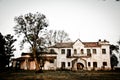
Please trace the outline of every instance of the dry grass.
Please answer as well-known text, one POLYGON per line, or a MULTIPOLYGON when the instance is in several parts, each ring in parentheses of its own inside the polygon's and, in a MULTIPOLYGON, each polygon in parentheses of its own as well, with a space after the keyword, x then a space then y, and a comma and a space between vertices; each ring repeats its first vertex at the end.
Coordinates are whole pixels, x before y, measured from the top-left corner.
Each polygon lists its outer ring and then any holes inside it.
POLYGON ((15 72, 6 72, 0 73, 0 80, 120 80, 120 72, 106 71, 80 71, 76 72, 68 71, 45 71, 42 73, 35 73, 35 71, 19 71, 15 72))

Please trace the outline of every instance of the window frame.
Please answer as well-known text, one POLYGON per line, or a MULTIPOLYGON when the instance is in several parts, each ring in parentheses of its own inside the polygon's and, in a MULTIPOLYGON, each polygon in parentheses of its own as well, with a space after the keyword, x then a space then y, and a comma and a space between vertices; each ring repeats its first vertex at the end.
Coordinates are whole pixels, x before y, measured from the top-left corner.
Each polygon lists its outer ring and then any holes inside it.
POLYGON ((97 54, 97 49, 92 49, 93 53, 93 54, 97 54))
POLYGON ((91 65, 91 62, 88 62, 88 67, 92 66, 91 65))
POLYGON ((74 54, 77 54, 77 49, 74 49, 74 54))
POLYGON ((61 68, 65 69, 64 68, 66 67, 66 63, 65 62, 61 62, 61 68))
POLYGON ((65 49, 61 49, 61 54, 65 54, 65 49))
POLYGON ((107 66, 107 62, 103 62, 103 66, 107 66))
POLYGON ((97 67, 97 62, 93 62, 93 67, 97 67))
POLYGON ((70 61, 69 63, 68 61, 68 67, 72 66, 71 65, 70 61))
POLYGON ((54 60, 49 60, 50 63, 54 63, 54 60))
POLYGON ((67 57, 70 57, 71 55, 71 49, 67 49, 67 57))
POLYGON ((106 54, 106 49, 104 47, 102 50, 102 54, 106 54))
POLYGON ((54 49, 50 49, 50 53, 55 53, 55 50, 54 49))
POLYGON ((87 49, 87 54, 91 54, 91 49, 87 49))
POLYGON ((84 54, 84 49, 81 49, 80 52, 82 54, 84 54))

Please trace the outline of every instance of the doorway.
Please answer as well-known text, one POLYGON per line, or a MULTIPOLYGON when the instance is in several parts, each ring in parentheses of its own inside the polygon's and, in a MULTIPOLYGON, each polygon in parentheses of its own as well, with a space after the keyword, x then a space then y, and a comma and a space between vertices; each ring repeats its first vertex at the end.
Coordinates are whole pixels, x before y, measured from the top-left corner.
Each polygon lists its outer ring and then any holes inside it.
POLYGON ((83 70, 84 65, 81 63, 77 63, 77 70, 83 70))

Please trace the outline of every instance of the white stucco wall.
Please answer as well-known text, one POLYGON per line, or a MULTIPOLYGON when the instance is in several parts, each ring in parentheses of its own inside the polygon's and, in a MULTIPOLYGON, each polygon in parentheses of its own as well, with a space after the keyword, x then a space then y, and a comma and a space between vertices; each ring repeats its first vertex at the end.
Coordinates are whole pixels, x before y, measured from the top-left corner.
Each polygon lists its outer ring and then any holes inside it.
MULTIPOLYGON (((87 61, 86 62, 87 66, 86 66, 88 69, 92 69, 93 67, 93 62, 97 62, 97 68, 99 69, 103 66, 103 62, 107 62, 107 66, 104 67, 111 69, 109 68, 111 68, 110 61, 110 54, 109 50, 110 52, 109 45, 106 41, 105 43, 103 42, 100 43, 102 44, 101 47, 100 46, 96 47, 84 47, 84 46, 81 41, 77 40, 73 45, 73 47, 71 48, 51 48, 54 49, 57 54, 56 64, 56 68, 61 68, 61 62, 65 62, 65 67, 69 69, 73 68, 72 67, 72 60, 76 59, 73 57, 74 58, 69 58, 65 57, 67 56, 67 49, 71 49, 71 56, 75 55, 74 54, 74 49, 78 50, 77 51, 77 55, 75 56, 87 56, 87 49, 90 49, 91 51, 91 57, 87 57, 85 58, 86 57, 82 58, 87 61), (65 54, 61 54, 61 49, 65 49, 65 54), (102 49, 106 49, 106 54, 102 54, 102 49), (80 51, 82 48, 84 50, 84 54, 81 54, 80 51), (96 53, 97 52, 95 55, 92 51, 92 49, 96 49, 96 53), (88 62, 90 62, 91 66, 89 68, 88 66, 88 62), (68 66, 68 62, 71 62, 69 68, 68 66)), ((78 62, 83 62, 80 60, 78 60, 78 62)), ((85 63, 83 64, 85 65, 85 63)))

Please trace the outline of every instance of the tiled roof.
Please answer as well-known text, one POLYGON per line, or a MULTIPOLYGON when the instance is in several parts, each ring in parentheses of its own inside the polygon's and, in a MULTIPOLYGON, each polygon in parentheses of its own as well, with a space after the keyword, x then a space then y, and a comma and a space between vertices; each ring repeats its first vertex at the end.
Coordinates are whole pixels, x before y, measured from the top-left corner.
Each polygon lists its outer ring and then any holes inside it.
POLYGON ((52 48, 72 48, 73 44, 73 42, 68 42, 70 43, 57 43, 56 45, 49 47, 52 48))
MULTIPOLYGON (((75 42, 70 42, 66 43, 58 43, 55 45, 48 48, 72 48, 74 43, 75 42)), ((82 42, 85 47, 101 47, 101 45, 97 42, 82 42)))
POLYGON ((86 46, 84 47, 101 47, 101 45, 97 42, 84 42, 82 43, 86 46))
MULTIPOLYGON (((17 60, 18 61, 22 61, 26 59, 30 60, 34 60, 34 58, 32 57, 25 57, 21 56, 21 57, 11 59, 14 61, 17 60)), ((56 59, 56 56, 43 56, 44 58, 42 59, 56 59)))
MULTIPOLYGON (((36 53, 40 55, 41 54, 58 54, 55 52, 40 52, 36 53)), ((31 56, 33 57, 33 54, 31 53, 22 53, 21 56, 28 56, 26 55, 31 56)))

